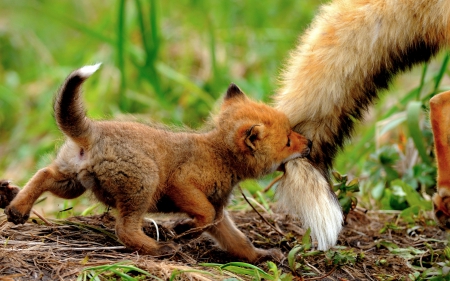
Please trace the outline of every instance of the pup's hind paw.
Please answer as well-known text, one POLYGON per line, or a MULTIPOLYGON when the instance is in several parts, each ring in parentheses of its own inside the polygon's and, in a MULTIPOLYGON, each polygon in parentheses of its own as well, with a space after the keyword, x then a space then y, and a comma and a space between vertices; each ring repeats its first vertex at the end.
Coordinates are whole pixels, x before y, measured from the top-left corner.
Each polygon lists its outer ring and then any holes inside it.
POLYGON ((20 190, 17 186, 11 185, 9 181, 5 180, 0 180, 0 208, 6 208, 10 203, 16 196, 20 190))
POLYGON ((268 261, 268 260, 280 262, 285 258, 284 254, 282 253, 280 249, 276 248, 271 248, 273 249, 264 250, 266 249, 257 249, 258 258, 254 261, 261 262, 268 261))
POLYGON ((441 197, 437 192, 433 197, 433 200, 434 212, 436 220, 440 228, 445 229, 450 229, 450 196, 441 197))
POLYGON ((185 219, 177 221, 173 224, 173 229, 176 234, 183 237, 184 238, 193 239, 199 237, 203 231, 203 229, 195 228, 195 225, 192 219, 185 219))
POLYGON ((166 242, 162 243, 160 241, 156 256, 171 256, 173 255, 179 250, 180 246, 174 243, 170 242, 166 242))

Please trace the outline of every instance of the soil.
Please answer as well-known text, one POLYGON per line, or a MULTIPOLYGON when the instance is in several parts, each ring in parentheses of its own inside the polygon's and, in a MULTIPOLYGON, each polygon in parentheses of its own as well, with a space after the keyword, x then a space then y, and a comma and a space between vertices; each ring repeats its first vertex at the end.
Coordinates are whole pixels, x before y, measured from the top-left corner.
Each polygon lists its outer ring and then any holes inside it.
MULTIPOLYGON (((182 247, 174 256, 158 257, 144 256, 127 250, 114 236, 114 216, 109 212, 101 215, 73 217, 66 220, 51 220, 32 216, 25 225, 17 225, 7 222, 4 215, 0 216, 0 280, 76 280, 84 268, 126 261, 164 280, 168 280, 174 272, 191 271, 177 275, 176 280, 222 280, 236 276, 240 279, 251 280, 251 276, 237 275, 211 267, 204 267, 202 263, 221 263, 236 262, 237 260, 218 248, 212 240, 205 235, 192 239, 175 236, 170 227, 174 221, 174 217, 151 217, 158 223, 159 240, 174 240, 182 247), (206 271, 211 273, 193 272, 191 269, 206 271)), ((274 261, 280 271, 292 275, 295 280, 410 280, 409 275, 416 271, 431 266, 430 262, 434 255, 445 247, 445 233, 434 225, 429 225, 429 219, 424 216, 417 218, 413 228, 400 221, 398 213, 388 214, 381 212, 365 212, 358 209, 347 215, 345 228, 340 235, 338 247, 326 253, 311 250, 298 252, 296 259, 297 270, 291 271, 287 258, 281 261, 274 261)), ((266 248, 278 247, 287 255, 291 249, 302 241, 305 231, 299 227, 300 223, 284 215, 266 213, 261 215, 264 220, 254 211, 231 213, 238 227, 259 247, 266 248)), ((144 229, 147 235, 156 238, 156 230, 151 220, 146 220, 144 229)), ((267 260, 254 264, 269 273, 267 260)), ((137 277, 137 271, 131 274, 137 277)))

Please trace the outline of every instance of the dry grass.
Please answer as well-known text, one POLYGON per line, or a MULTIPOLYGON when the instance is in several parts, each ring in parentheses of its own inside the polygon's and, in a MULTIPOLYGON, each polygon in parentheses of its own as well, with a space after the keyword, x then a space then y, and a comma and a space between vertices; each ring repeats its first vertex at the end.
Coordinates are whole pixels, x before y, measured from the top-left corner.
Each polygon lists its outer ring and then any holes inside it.
MULTIPOLYGON (((76 280, 84 268, 94 266, 117 263, 126 261, 164 280, 168 280, 175 271, 203 270, 211 273, 187 272, 177 276, 177 280, 221 280, 234 274, 202 266, 205 262, 224 263, 235 261, 232 257, 217 248, 209 238, 204 236, 191 240, 175 237, 170 228, 174 218, 158 217, 160 240, 174 240, 182 246, 179 252, 169 257, 158 257, 142 256, 125 249, 114 235, 114 218, 109 212, 102 215, 85 217, 74 217, 67 220, 48 220, 48 225, 36 216, 23 225, 14 225, 6 221, 4 215, 0 220, 0 280, 76 280)), ((341 256, 345 251, 357 257, 355 262, 340 262, 334 265, 332 254, 319 253, 308 255, 297 255, 297 262, 308 267, 310 271, 299 269, 293 275, 300 278, 322 277, 332 273, 322 280, 398 280, 415 271, 409 267, 413 264, 425 267, 432 254, 429 249, 437 253, 445 247, 445 234, 435 227, 426 225, 425 218, 412 230, 402 223, 397 222, 397 214, 386 214, 378 212, 365 213, 358 211, 350 214, 347 218, 347 224, 339 239, 340 248, 334 252, 341 256), (418 255, 393 254, 389 243, 394 243, 401 249, 412 247, 418 250, 418 255), (396 223, 398 228, 379 233, 386 226, 386 222, 396 223)), ((301 240, 304 230, 298 227, 298 223, 283 215, 264 215, 265 219, 286 235, 282 236, 253 212, 233 213, 236 223, 256 245, 263 248, 280 247, 286 254, 301 240)), ((152 223, 146 222, 144 229, 149 236, 156 237, 156 232, 152 223)), ((287 260, 277 263, 278 268, 284 272, 291 272, 287 260)), ((266 270, 266 262, 257 265, 266 270)), ((238 278, 246 279, 245 275, 238 278)))

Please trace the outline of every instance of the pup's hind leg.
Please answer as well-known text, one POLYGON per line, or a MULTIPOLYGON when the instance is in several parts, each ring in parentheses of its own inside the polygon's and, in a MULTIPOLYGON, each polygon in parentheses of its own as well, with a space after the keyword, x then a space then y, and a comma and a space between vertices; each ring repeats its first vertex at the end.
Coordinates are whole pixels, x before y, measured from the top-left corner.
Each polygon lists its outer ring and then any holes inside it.
POLYGON ((5 209, 5 213, 10 221, 16 224, 25 223, 29 217, 30 212, 34 203, 44 192, 49 191, 61 198, 70 199, 78 197, 85 192, 85 189, 73 176, 61 173, 56 165, 53 164, 38 171, 29 181, 5 209))
POLYGON ((243 258, 251 262, 257 261, 261 259, 270 258, 281 260, 283 256, 280 250, 274 249, 266 250, 255 248, 251 242, 235 225, 225 210, 224 209, 222 218, 217 217, 217 222, 207 230, 217 241, 224 250, 237 257, 243 258))
POLYGON ((148 209, 148 201, 151 198, 144 198, 145 196, 139 196, 129 197, 124 200, 117 201, 117 208, 119 213, 116 222, 116 234, 122 243, 132 250, 137 251, 142 254, 146 254, 156 256, 168 255, 173 254, 176 250, 176 245, 169 243, 159 243, 145 234, 142 229, 142 220, 148 209))
POLYGON ((437 180, 437 192, 433 197, 434 208, 435 216, 439 225, 444 228, 450 229, 450 90, 433 97, 430 101, 430 120, 432 127, 434 138, 438 173, 437 180))
POLYGON ((175 232, 179 234, 186 231, 191 230, 191 237, 201 234, 205 229, 207 227, 213 223, 216 217, 216 211, 214 207, 202 191, 194 186, 187 186, 185 182, 184 185, 180 184, 172 186, 168 192, 168 195, 177 207, 183 212, 190 216, 193 219, 188 219, 178 223, 174 228, 175 232))

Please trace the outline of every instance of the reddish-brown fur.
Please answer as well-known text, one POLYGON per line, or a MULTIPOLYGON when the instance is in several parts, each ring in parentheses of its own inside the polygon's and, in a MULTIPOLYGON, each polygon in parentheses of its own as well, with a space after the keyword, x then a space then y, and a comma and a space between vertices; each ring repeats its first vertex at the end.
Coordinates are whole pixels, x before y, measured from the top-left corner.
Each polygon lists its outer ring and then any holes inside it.
POLYGON ((211 130, 203 132, 174 132, 137 123, 109 121, 93 121, 86 117, 79 93, 82 82, 97 69, 98 65, 84 67, 72 73, 66 80, 55 100, 55 117, 59 126, 68 138, 51 165, 38 171, 13 200, 5 210, 9 221, 22 224, 27 220, 33 204, 43 192, 49 191, 60 197, 70 199, 79 196, 89 189, 102 202, 117 209, 116 234, 127 247, 144 254, 159 255, 172 253, 176 247, 167 243, 158 243, 143 233, 141 222, 146 212, 184 212, 192 218, 177 225, 175 229, 180 231, 194 228, 198 232, 208 231, 222 247, 235 256, 251 261, 267 256, 280 257, 280 251, 258 249, 237 229, 225 210, 233 187, 243 179, 259 177, 275 170, 288 160, 308 155, 311 142, 291 129, 287 117, 282 113, 266 105, 249 100, 235 84, 229 87, 219 114, 213 118, 211 130))
POLYGON ((436 218, 441 227, 450 229, 450 90, 433 97, 430 101, 430 120, 434 136, 435 148, 436 155, 438 176, 437 177, 437 192, 433 197, 434 209, 436 218))

